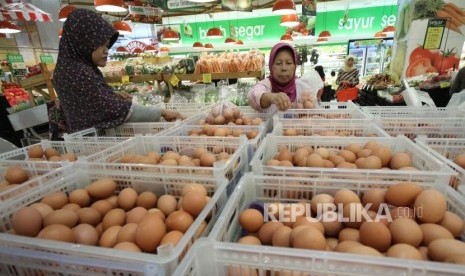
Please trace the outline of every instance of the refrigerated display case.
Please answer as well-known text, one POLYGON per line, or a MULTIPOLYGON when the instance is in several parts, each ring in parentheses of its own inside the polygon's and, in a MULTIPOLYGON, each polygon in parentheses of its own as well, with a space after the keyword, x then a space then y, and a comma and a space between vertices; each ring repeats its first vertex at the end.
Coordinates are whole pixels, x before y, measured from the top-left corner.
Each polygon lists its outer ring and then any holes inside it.
POLYGON ((335 71, 337 73, 344 65, 344 60, 346 55, 347 49, 347 44, 339 44, 337 45, 322 45, 314 46, 314 49, 316 49, 319 55, 318 62, 314 65, 319 65, 323 66, 324 70, 326 76, 330 76, 331 71, 335 71))
POLYGON ((384 72, 390 61, 390 55, 393 43, 393 38, 384 38, 382 39, 369 39, 353 40, 349 40, 347 49, 347 53, 355 57, 355 66, 359 69, 361 77, 368 75, 372 75, 377 74, 384 72))

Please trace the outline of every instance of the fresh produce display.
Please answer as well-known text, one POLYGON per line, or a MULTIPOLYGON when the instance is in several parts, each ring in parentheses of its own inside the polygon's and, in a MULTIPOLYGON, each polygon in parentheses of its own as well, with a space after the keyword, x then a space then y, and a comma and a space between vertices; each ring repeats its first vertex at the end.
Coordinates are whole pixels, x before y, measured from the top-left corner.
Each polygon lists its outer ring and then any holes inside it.
POLYGON ((238 222, 242 230, 242 236, 236 241, 242 244, 263 245, 338 252, 372 256, 452 263, 462 263, 461 259, 465 250, 465 243, 458 239, 465 229, 464 220, 457 214, 447 209, 447 200, 441 192, 428 188, 424 188, 413 182, 400 182, 385 188, 371 188, 359 194, 349 189, 339 189, 327 193, 309 194, 296 191, 287 191, 287 197, 295 198, 296 202, 280 202, 271 198, 267 201, 256 200, 239 214, 238 222))
POLYGON ((455 49, 449 49, 446 51, 441 51, 441 52, 429 50, 424 49, 421 45, 412 51, 409 57, 409 61, 408 66, 406 72, 406 77, 411 77, 420 75, 428 73, 434 73, 445 74, 449 70, 456 69, 458 68, 460 59, 457 55, 455 49))
POLYGON ((9 104, 13 107, 21 103, 28 102, 30 99, 28 92, 18 84, 15 83, 11 83, 2 81, 2 87, 3 93, 9 104))
MULTIPOLYGON (((159 246, 170 243, 175 247, 189 228, 208 203, 209 195, 205 187, 197 183, 185 183, 180 194, 157 194, 151 191, 139 191, 129 186, 118 191, 116 182, 110 178, 100 178, 82 188, 75 189, 66 193, 60 191, 46 195, 38 201, 20 209, 13 214, 12 223, 14 234, 30 237, 117 249, 134 252, 156 253, 159 246)), ((193 238, 198 238, 208 224, 204 221, 193 238)))
POLYGON ((371 86, 375 89, 387 89, 389 85, 390 86, 395 84, 394 80, 392 79, 390 74, 384 73, 380 73, 382 74, 376 74, 372 76, 368 79, 366 83, 371 86))
POLYGON ((40 65, 36 64, 38 65, 28 66, 27 65, 27 70, 28 72, 26 76, 24 77, 26 78, 41 74, 42 73, 42 69, 41 69, 40 65))
MULTIPOLYGON (((442 18, 446 18, 448 21, 446 27, 453 31, 454 31, 460 34, 463 34, 461 28, 465 23, 465 11, 453 3, 449 2, 450 3, 445 3, 443 2, 443 4, 440 9, 438 9, 436 13, 437 17, 442 18)), ((438 2, 442 2, 443 1, 438 1, 438 2)), ((433 2, 435 1, 430 1, 433 2)))
POLYGON ((202 53, 196 63, 195 68, 195 73, 199 74, 204 73, 221 73, 251 71, 261 71, 264 65, 265 65, 264 56, 258 49, 251 49, 248 53, 242 54, 241 53, 225 52, 218 55, 214 54, 202 53))

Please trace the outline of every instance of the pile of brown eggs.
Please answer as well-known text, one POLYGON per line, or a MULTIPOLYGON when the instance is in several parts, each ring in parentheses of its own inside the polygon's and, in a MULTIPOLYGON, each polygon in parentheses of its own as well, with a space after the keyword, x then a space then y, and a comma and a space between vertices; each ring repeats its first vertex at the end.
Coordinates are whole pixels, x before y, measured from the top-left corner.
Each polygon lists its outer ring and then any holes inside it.
POLYGON ((309 146, 299 147, 295 152, 291 152, 287 147, 283 146, 274 158, 266 161, 266 166, 309 167, 339 168, 356 169, 381 169, 404 170, 416 170, 412 165, 412 158, 409 153, 403 152, 392 152, 389 146, 379 144, 375 141, 371 141, 362 146, 358 144, 350 144, 346 146, 341 150, 337 151, 323 147, 313 148, 309 146))
POLYGON ((21 167, 17 166, 10 166, 5 169, 5 171, 3 177, 4 177, 2 181, 0 183, 0 192, 13 188, 29 180, 30 178, 28 172, 21 167))
MULTIPOLYGON (((175 196, 167 194, 159 196, 152 192, 146 191, 140 193, 129 187, 116 193, 117 184, 111 179, 104 178, 95 181, 83 188, 71 191, 67 194, 63 192, 57 192, 47 195, 38 202, 22 208, 15 212, 12 219, 12 223, 14 234, 31 237, 118 249, 127 251, 156 253, 157 247, 164 244, 171 243, 175 247, 197 217, 205 207, 210 199, 204 186, 196 183, 189 183, 184 186, 178 201, 175 196)), ((197 232, 196 237, 200 236, 207 224, 204 220, 197 232)))
POLYGON ((44 150, 41 145, 32 145, 28 150, 28 160, 35 161, 45 161, 43 160, 52 161, 60 161, 67 160, 73 162, 77 160, 77 157, 75 153, 71 152, 66 153, 62 154, 61 155, 59 151, 52 147, 49 147, 44 150))
POLYGON ((254 139, 258 134, 258 130, 254 129, 247 131, 243 129, 237 128, 232 129, 228 127, 221 127, 214 125, 204 124, 202 128, 197 128, 193 127, 189 132, 189 136, 204 136, 227 137, 239 137, 245 134, 248 139, 254 139))
POLYGON ((233 106, 222 105, 218 105, 213 107, 205 119, 198 122, 201 125, 207 124, 212 125, 259 125, 264 122, 259 117, 255 118, 251 118, 243 116, 242 112, 238 108, 233 106))
POLYGON ((302 199, 297 203, 270 203, 265 206, 268 216, 266 221, 262 212, 252 208, 243 210, 239 217, 239 224, 248 234, 239 239, 237 243, 289 247, 377 256, 383 256, 419 260, 427 260, 465 264, 465 243, 459 239, 465 228, 465 222, 456 214, 447 210, 446 198, 438 190, 424 189, 413 182, 403 182, 391 186, 387 189, 375 188, 365 191, 361 197, 349 189, 339 189, 334 195, 326 194, 319 194, 310 199, 302 199), (304 212, 295 213, 291 210, 299 210, 304 212))

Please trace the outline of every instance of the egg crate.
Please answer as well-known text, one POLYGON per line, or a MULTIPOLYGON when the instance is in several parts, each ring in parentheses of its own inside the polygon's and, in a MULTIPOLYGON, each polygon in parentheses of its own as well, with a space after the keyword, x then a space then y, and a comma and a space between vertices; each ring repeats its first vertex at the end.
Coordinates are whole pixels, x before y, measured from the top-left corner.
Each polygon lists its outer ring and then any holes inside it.
POLYGON ((374 118, 402 118, 406 119, 417 118, 440 118, 461 117, 465 117, 465 112, 455 107, 453 108, 441 108, 422 106, 423 107, 401 106, 365 106, 360 109, 367 114, 374 118))
MULTIPOLYGON (((148 266, 157 265, 163 269, 166 275, 170 275, 197 238, 208 235, 227 201, 226 188, 226 178, 209 179, 199 176, 166 175, 157 173, 145 174, 144 173, 121 171, 116 164, 93 164, 77 163, 67 169, 66 174, 52 179, 44 186, 7 203, 2 204, 0 231, 0 248, 7 249, 25 249, 34 260, 36 264, 42 264, 39 269, 46 274, 56 269, 55 264, 61 259, 47 259, 43 253, 64 256, 69 259, 78 258, 84 258, 93 260, 101 264, 108 261, 131 265, 129 267, 140 266, 135 272, 138 272, 148 266), (83 188, 94 181, 103 178, 112 178, 117 184, 117 192, 129 187, 134 188, 137 192, 150 191, 156 193, 158 197, 164 194, 170 194, 179 199, 185 184, 195 182, 204 186, 211 198, 175 247, 171 243, 157 247, 158 254, 130 252, 101 247, 84 245, 20 236, 12 234, 12 222, 13 214, 20 209, 37 201, 51 193, 60 191, 68 194, 75 189, 83 188), (202 223, 211 213, 211 217, 202 233, 197 233, 202 223)), ((0 258, 0 274, 4 275, 11 271, 12 264, 0 258)), ((120 275, 112 272, 120 267, 106 267, 105 273, 94 273, 104 275, 120 275)), ((87 271, 87 267, 76 267, 74 271, 87 271)), ((21 264, 16 270, 22 271, 22 267, 28 264, 21 264)), ((92 270, 87 273, 94 275, 92 270)), ((144 275, 159 275, 150 273, 144 275)))
POLYGON ((437 179, 445 185, 449 182, 450 177, 457 174, 440 160, 404 136, 392 137, 302 137, 277 136, 269 134, 264 140, 256 152, 250 164, 254 173, 260 175, 285 176, 324 177, 336 179, 340 178, 382 180, 391 179, 397 181, 411 181, 422 182, 429 179, 437 179), (399 152, 405 152, 411 156, 412 162, 412 166, 417 168, 417 171, 409 170, 379 170, 309 167, 296 167, 266 166, 265 163, 276 155, 281 147, 287 147, 292 153, 298 148, 304 146, 310 146, 314 148, 324 147, 330 150, 334 150, 338 151, 342 149, 346 146, 354 143, 362 146, 370 141, 375 141, 390 148, 392 153, 399 152))
POLYGON ((454 158, 459 154, 465 154, 465 138, 453 139, 431 138, 427 138, 422 136, 415 139, 415 142, 420 146, 435 156, 440 160, 446 164, 454 171, 458 174, 452 177, 450 183, 452 187, 458 188, 465 195, 465 169, 453 162, 454 158))
POLYGON ((391 137, 384 130, 372 122, 348 120, 340 119, 342 120, 311 120, 290 119, 286 120, 278 121, 274 126, 272 134, 277 136, 281 136, 285 135, 287 130, 296 130, 296 136, 346 136, 367 137, 371 136, 386 137, 391 137), (333 134, 327 133, 332 132, 333 134))
POLYGON ((48 162, 26 161, 18 161, 14 160, 12 161, 0 160, 0 181, 5 180, 5 173, 8 168, 13 166, 23 168, 27 172, 29 179, 21 184, 4 190, 0 190, 0 204, 30 192, 47 184, 49 180, 57 177, 64 176, 64 172, 66 171, 61 168, 71 166, 71 162, 48 162))
MULTIPOLYGON (((42 146, 43 150, 47 148, 51 147, 58 151, 61 154, 70 153, 74 153, 79 159, 85 156, 87 156, 103 150, 107 148, 115 145, 121 142, 121 140, 115 139, 111 139, 104 141, 94 141, 96 140, 82 141, 78 140, 74 141, 59 141, 41 140, 40 142, 33 145, 24 147, 0 154, 0 160, 26 160, 29 158, 28 154, 28 150, 34 146, 38 145, 42 146)), ((33 162, 53 162, 45 160, 43 161, 38 160, 33 162)), ((54 162, 57 163, 62 163, 60 162, 54 162)))
POLYGON ((139 123, 126 123, 114 128, 106 129, 99 129, 91 128, 70 134, 65 134, 64 137, 65 141, 76 140, 84 139, 84 141, 89 140, 104 141, 113 141, 120 142, 132 137, 138 134, 145 135, 155 135, 174 126, 180 122, 141 122, 139 123))
POLYGON ((391 117, 389 118, 385 118, 375 119, 375 122, 385 131, 391 136, 404 135, 410 139, 414 139, 420 135, 430 138, 465 138, 465 119, 456 117, 454 118, 414 118, 416 117, 408 118, 399 118, 391 117))
POLYGON ((317 108, 313 109, 289 109, 286 111, 279 111, 276 115, 279 120, 292 119, 360 119, 371 120, 372 118, 367 114, 361 110, 357 108, 347 108, 343 109, 333 108, 317 108))
POLYGON ((117 163, 121 170, 132 171, 159 172, 166 175, 187 175, 191 176, 200 175, 205 178, 220 177, 226 177, 228 180, 228 193, 232 192, 235 186, 244 172, 248 169, 247 142, 245 137, 234 138, 226 137, 201 137, 179 136, 142 136, 138 135, 135 137, 108 148, 93 155, 87 157, 82 162, 97 163, 117 163), (182 166, 151 165, 135 163, 118 163, 125 154, 136 154, 145 155, 152 150, 162 155, 168 151, 173 151, 183 155, 191 156, 194 149, 199 147, 204 148, 210 151, 214 149, 230 153, 230 157, 227 161, 223 160, 215 162, 212 167, 182 166))
MULTIPOLYGON (((256 150, 265 136, 266 134, 266 130, 265 125, 232 125, 216 126, 219 127, 224 127, 229 129, 232 131, 239 130, 243 131, 244 135, 252 131, 257 131, 257 135, 253 139, 249 139, 246 137, 247 144, 248 160, 251 160, 256 150)), ((204 125, 189 125, 182 123, 182 124, 166 130, 161 133, 160 132, 160 136, 189 136, 190 130, 197 130, 202 131, 204 125)), ((209 137, 214 137, 213 135, 209 137)))
MULTIPOLYGON (((281 177, 259 176, 247 173, 241 180, 233 194, 232 194, 208 237, 208 241, 201 240, 191 250, 176 271, 175 275, 228 275, 228 267, 258 270, 256 275, 276 275, 272 272, 293 272, 288 275, 306 275, 310 273, 318 275, 447 275, 463 275, 463 267, 453 264, 448 264, 430 261, 417 261, 386 257, 359 256, 355 254, 281 247, 249 245, 236 243, 243 233, 239 223, 239 216, 242 211, 258 201, 265 203, 296 203, 311 199, 313 195, 324 193, 334 195, 340 189, 349 189, 362 196, 365 191, 375 188, 386 189, 391 186, 397 184, 397 181, 382 181, 341 179, 337 180, 320 178, 316 179, 281 177), (198 247, 203 247, 202 254, 198 254, 198 247)), ((436 181, 431 180, 417 183, 422 187, 436 189, 445 196, 448 210, 465 219, 465 202, 463 197, 451 188, 436 181)))
POLYGON ((207 110, 208 110, 214 105, 210 103, 199 103, 191 102, 193 103, 172 102, 167 102, 169 103, 165 103, 160 107, 162 108, 178 112, 183 116, 187 118, 194 116, 200 112, 207 110))

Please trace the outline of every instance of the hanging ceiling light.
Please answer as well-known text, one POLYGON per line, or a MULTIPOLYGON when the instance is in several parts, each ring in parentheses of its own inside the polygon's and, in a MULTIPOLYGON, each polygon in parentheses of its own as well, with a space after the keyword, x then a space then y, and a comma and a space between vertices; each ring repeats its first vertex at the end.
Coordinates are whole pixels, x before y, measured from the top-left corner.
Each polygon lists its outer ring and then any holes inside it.
POLYGON ((218 39, 223 37, 223 33, 220 28, 213 27, 208 30, 207 33, 206 37, 210 39, 218 39))
POLYGON ((387 27, 383 28, 382 33, 386 34, 384 35, 387 36, 393 36, 394 33, 396 29, 395 26, 385 26, 387 27))
POLYGON ((58 37, 61 38, 63 33, 63 28, 60 28, 58 32, 58 37))
POLYGON ((243 45, 244 44, 242 40, 236 40, 235 45, 243 45))
POLYGON ((200 42, 196 41, 198 42, 194 42, 192 47, 195 48, 204 48, 204 45, 200 42))
POLYGON ((125 8, 124 1, 122 0, 94 0, 94 5, 96 10, 102 12, 125 12, 128 10, 125 8))
POLYGON ((71 12, 72 12, 77 9, 75 6, 71 5, 66 5, 61 8, 59 12, 59 21, 65 21, 71 12))
POLYGON ((170 28, 166 29, 165 29, 162 34, 162 39, 168 41, 176 41, 180 39, 179 34, 170 28))
POLYGON ((164 46, 160 48, 160 52, 169 52, 169 47, 164 46))
POLYGON ((296 9, 295 4, 293 0, 276 0, 276 1, 273 6, 272 11, 273 14, 277 14, 281 15, 288 14, 294 14, 296 13, 296 9))
POLYGON ((17 33, 21 32, 20 28, 12 22, 3 20, 4 21, 0 21, 0 33, 17 33))
POLYGON ((292 36, 288 34, 285 34, 281 36, 280 40, 284 42, 288 42, 291 41, 292 43, 293 39, 292 36))
POLYGON ((297 14, 288 14, 286 15, 282 15, 281 18, 280 25, 286 27, 294 27, 300 24, 299 18, 298 18, 297 14))
POLYGON ((375 33, 374 38, 386 38, 386 34, 382 31, 379 31, 375 33))
POLYGON ((214 48, 212 44, 210 43, 206 43, 204 47, 207 48, 214 48))
POLYGON ((156 50, 155 46, 151 45, 147 45, 144 50, 146 52, 155 52, 156 50))
POLYGON ((232 39, 234 38, 229 37, 225 39, 225 44, 236 44, 236 40, 232 39))
POLYGON ((132 29, 130 25, 125 22, 121 21, 117 21, 112 23, 113 27, 121 34, 124 35, 130 34, 132 33, 132 29))
POLYGON ((321 31, 319 35, 318 34, 318 38, 317 41, 320 42, 324 41, 328 41, 329 37, 331 37, 331 35, 329 31, 323 30, 325 31, 321 31))
POLYGON ((125 47, 121 46, 120 46, 116 48, 116 52, 128 52, 128 51, 125 47))

